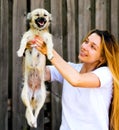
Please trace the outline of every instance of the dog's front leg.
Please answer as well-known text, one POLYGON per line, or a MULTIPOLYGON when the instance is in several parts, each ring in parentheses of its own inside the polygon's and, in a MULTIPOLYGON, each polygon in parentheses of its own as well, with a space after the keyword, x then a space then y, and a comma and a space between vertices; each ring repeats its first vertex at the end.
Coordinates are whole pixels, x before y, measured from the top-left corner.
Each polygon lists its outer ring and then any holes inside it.
POLYGON ((26 47, 27 43, 28 42, 26 38, 22 38, 19 50, 17 51, 17 55, 20 57, 22 57, 26 47))
POLYGON ((52 41, 49 41, 47 45, 47 52, 49 61, 51 58, 52 60, 53 55, 52 50, 53 50, 53 46, 52 41), (50 42, 50 43, 49 44, 49 42, 50 42))
POLYGON ((45 33, 43 36, 43 38, 46 44, 47 48, 47 55, 49 60, 53 57, 53 53, 52 52, 53 48, 53 44, 52 35, 48 33, 45 33))

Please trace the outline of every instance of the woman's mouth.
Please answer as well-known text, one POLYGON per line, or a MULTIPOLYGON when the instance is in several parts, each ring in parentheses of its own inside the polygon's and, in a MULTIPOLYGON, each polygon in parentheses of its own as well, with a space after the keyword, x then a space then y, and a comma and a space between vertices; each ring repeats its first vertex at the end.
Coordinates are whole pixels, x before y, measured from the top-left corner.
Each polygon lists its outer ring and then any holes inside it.
POLYGON ((82 51, 80 51, 80 56, 84 56, 83 57, 88 55, 82 51))

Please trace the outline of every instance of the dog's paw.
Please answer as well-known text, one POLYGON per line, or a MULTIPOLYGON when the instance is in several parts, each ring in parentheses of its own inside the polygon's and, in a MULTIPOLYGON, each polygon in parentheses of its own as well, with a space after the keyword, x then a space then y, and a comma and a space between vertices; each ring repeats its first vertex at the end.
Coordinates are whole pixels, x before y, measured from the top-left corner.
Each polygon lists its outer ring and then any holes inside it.
POLYGON ((37 122, 36 120, 33 124, 33 127, 36 128, 37 128, 37 122))
POLYGON ((35 117, 34 119, 32 119, 30 123, 31 127, 37 128, 37 121, 35 117))
POLYGON ((27 119, 27 121, 30 127, 38 128, 37 127, 37 121, 35 117, 34 117, 27 119))
POLYGON ((23 52, 19 50, 17 52, 18 57, 22 57, 23 56, 23 52))
POLYGON ((26 114, 25 115, 27 122, 30 127, 32 127, 36 128, 37 126, 37 120, 35 116, 31 113, 30 113, 29 109, 26 109, 26 114))

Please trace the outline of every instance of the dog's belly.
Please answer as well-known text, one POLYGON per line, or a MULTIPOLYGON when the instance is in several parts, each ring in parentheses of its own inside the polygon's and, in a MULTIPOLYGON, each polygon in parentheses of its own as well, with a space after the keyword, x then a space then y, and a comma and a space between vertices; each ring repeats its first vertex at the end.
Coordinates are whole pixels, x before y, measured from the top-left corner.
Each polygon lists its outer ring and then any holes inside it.
POLYGON ((34 91, 38 89, 40 89, 41 83, 41 77, 38 69, 36 68, 34 68, 30 70, 28 74, 28 86, 34 91))

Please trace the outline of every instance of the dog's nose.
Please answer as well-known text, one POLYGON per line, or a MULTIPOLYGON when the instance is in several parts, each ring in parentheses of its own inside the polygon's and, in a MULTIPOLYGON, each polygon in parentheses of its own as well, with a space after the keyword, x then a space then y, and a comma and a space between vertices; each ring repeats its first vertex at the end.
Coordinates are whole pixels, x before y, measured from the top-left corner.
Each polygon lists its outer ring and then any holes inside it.
POLYGON ((43 23, 41 22, 46 22, 46 19, 43 17, 39 17, 37 20, 37 21, 43 23))
POLYGON ((40 17, 39 20, 41 21, 45 21, 45 18, 44 17, 40 17))
POLYGON ((40 27, 43 27, 47 21, 44 17, 40 17, 35 20, 36 24, 40 27))

